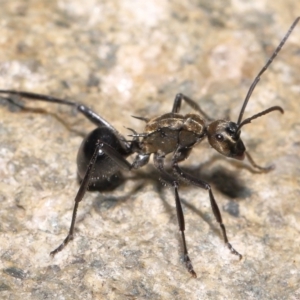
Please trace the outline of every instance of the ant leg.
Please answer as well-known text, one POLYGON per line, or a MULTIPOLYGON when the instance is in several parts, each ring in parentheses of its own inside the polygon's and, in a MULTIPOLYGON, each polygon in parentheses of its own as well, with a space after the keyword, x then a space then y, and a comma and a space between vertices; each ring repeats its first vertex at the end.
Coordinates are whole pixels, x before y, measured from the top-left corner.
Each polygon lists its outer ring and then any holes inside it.
MULTIPOLYGON (((77 109, 77 111, 84 115, 84 116, 98 127, 103 126, 107 128, 118 137, 119 141, 125 149, 130 150, 130 145, 126 140, 112 125, 99 115, 91 109, 86 106, 82 104, 67 100, 54 97, 47 95, 40 94, 28 92, 8 90, 0 90, 0 94, 16 95, 17 96, 27 98, 28 100, 32 100, 41 101, 60 104, 71 106, 77 109)), ((16 105, 21 106, 11 99, 7 98, 3 98, 12 103, 16 105)))
POLYGON ((72 218, 70 227, 69 232, 67 236, 64 240, 61 245, 54 250, 50 252, 51 257, 55 256, 58 252, 62 251, 65 246, 69 243, 69 241, 73 239, 76 218, 79 202, 83 200, 84 195, 88 188, 93 171, 95 163, 97 159, 99 151, 102 151, 108 156, 121 168, 127 170, 131 170, 132 166, 127 160, 114 149, 110 146, 98 140, 92 157, 88 165, 86 172, 80 185, 80 187, 75 198, 75 204, 73 210, 72 218))
POLYGON ((88 188, 89 182, 90 179, 92 174, 93 168, 97 158, 99 150, 101 149, 101 145, 99 141, 98 141, 93 155, 90 161, 85 175, 80 185, 80 187, 75 198, 75 204, 73 210, 72 219, 68 235, 67 236, 64 240, 61 245, 54 250, 49 253, 53 257, 65 247, 69 242, 69 241, 73 239, 74 234, 74 230, 77 212, 80 200, 81 201, 82 200, 85 193, 88 188))
MULTIPOLYGON (((34 100, 60 104, 72 106, 74 107, 87 118, 93 123, 98 126, 104 126, 111 129, 113 132, 118 134, 117 130, 109 123, 100 116, 94 112, 94 111, 82 104, 67 100, 54 97, 47 95, 40 94, 28 92, 9 90, 0 90, 0 94, 16 95, 17 96, 26 98, 29 100, 34 100)), ((4 98, 8 101, 14 104, 20 106, 11 99, 7 98, 4 98)))
POLYGON ((177 217, 182 239, 184 256, 184 261, 187 269, 190 274, 196 279, 197 275, 194 270, 190 259, 188 253, 185 236, 185 223, 184 216, 181 203, 179 196, 178 189, 178 181, 165 171, 164 166, 164 160, 165 156, 157 153, 154 157, 154 164, 157 169, 158 169, 162 176, 162 180, 170 184, 174 187, 175 195, 175 201, 176 205, 177 217))
POLYGON ((253 167, 259 170, 260 173, 266 173, 274 169, 276 167, 273 165, 271 165, 267 167, 262 167, 256 164, 253 159, 247 151, 246 150, 245 154, 248 160, 253 167))
POLYGON ((200 107, 195 101, 185 95, 181 93, 178 93, 175 97, 173 106, 172 111, 172 113, 177 113, 180 111, 181 105, 182 100, 183 100, 191 107, 198 112, 208 120, 214 120, 208 116, 200 107))
POLYGON ((224 241, 227 246, 231 252, 233 254, 239 256, 239 259, 242 259, 242 255, 237 252, 232 246, 229 242, 228 238, 227 237, 225 225, 223 223, 221 213, 219 209, 216 201, 214 197, 213 193, 209 184, 184 172, 178 165, 176 161, 174 161, 172 166, 176 174, 189 183, 204 189, 208 191, 211 205, 216 221, 218 222, 221 228, 224 241))

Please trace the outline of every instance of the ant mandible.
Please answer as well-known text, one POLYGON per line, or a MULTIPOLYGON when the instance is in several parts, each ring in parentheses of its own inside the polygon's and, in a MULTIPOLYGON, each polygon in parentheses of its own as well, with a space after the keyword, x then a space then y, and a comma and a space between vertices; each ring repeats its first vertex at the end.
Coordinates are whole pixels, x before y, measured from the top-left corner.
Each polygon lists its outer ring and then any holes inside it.
MULTIPOLYGON (((210 185, 206 182, 187 173, 179 167, 178 163, 186 159, 195 145, 207 137, 209 144, 222 155, 236 159, 242 160, 246 157, 252 166, 260 172, 269 172, 273 167, 262 167, 256 164, 246 149, 240 137, 242 127, 257 118, 274 111, 284 112, 280 106, 274 106, 243 120, 244 111, 255 87, 264 73, 277 55, 299 21, 300 17, 297 17, 286 34, 265 65, 258 74, 251 85, 246 96, 236 123, 228 120, 213 120, 200 108, 198 104, 188 97, 182 94, 177 94, 174 101, 172 111, 152 119, 137 117, 147 123, 143 133, 138 133, 132 129, 128 128, 132 133, 132 140, 128 141, 109 123, 91 109, 82 104, 45 95, 28 92, 9 90, 0 90, 1 94, 11 96, 15 95, 33 100, 62 104, 74 107, 88 119, 97 126, 83 141, 79 149, 77 157, 78 174, 81 181, 75 200, 69 233, 60 246, 53 250, 49 255, 54 256, 59 252, 73 239, 76 216, 79 204, 88 188, 92 186, 102 190, 113 182, 116 175, 119 171, 137 169, 147 164, 151 155, 154 154, 154 165, 159 172, 162 180, 174 188, 177 215, 183 246, 184 261, 188 271, 193 277, 197 277, 189 257, 185 237, 185 222, 181 203, 178 191, 179 185, 179 179, 208 191, 212 210, 216 220, 220 225, 224 241, 230 251, 241 259, 242 255, 235 250, 229 242, 221 214, 210 185), (183 100, 198 113, 183 115, 179 113, 183 100), (166 171, 164 164, 165 156, 172 153, 171 163, 173 174, 166 171), (133 163, 127 162, 127 157, 136 153, 133 163)), ((15 104, 14 100, 8 97, 2 97, 8 101, 15 104)))

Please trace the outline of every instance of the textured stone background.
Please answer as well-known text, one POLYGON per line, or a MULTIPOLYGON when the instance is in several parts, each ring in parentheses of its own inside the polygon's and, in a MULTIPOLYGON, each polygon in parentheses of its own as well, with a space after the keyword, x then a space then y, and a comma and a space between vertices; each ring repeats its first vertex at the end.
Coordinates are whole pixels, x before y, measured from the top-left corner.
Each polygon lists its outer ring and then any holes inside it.
MULTIPOLYGON (((76 227, 76 239, 52 260, 48 255, 66 236, 70 221, 73 202, 77 189, 75 157, 82 138, 94 126, 68 107, 27 101, 26 106, 43 108, 46 113, 18 111, 1 100, 0 109, 0 248, 0 299, 300 299, 300 203, 299 198, 300 148, 300 26, 299 24, 277 59, 259 83, 245 113, 249 116, 273 105, 282 105, 286 114, 273 113, 245 126, 242 134, 245 144, 257 162, 263 165, 276 164, 276 169, 268 174, 256 174, 247 166, 221 157, 203 141, 184 164, 200 177, 212 183, 232 245, 245 256, 240 262, 225 247, 210 207, 207 192, 194 187, 184 186, 179 190, 184 206, 188 247, 198 279, 191 278, 181 260, 181 245, 172 191, 156 182, 157 174, 151 164, 137 173, 128 174, 131 178, 111 194, 88 193, 80 206, 76 227)), ((173 1, 101 0, 71 1, 21 0, 15 1, 1 1, 0 20, 0 88, 31 91, 69 98, 90 105, 126 136, 128 126, 142 132, 144 124, 130 115, 153 116, 170 111, 175 94, 182 91, 193 98, 211 115, 217 118, 230 116, 236 120, 248 87, 300 11, 300 2, 291 0, 259 0, 173 1)))

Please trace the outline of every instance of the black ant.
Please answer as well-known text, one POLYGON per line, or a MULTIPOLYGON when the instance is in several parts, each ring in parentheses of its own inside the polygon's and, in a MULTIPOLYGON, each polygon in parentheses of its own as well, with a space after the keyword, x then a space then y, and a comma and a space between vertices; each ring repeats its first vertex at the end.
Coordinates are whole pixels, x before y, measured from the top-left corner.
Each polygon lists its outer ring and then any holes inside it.
MULTIPOLYGON (((224 241, 232 253, 236 255, 241 259, 242 255, 237 252, 229 242, 219 209, 210 186, 208 183, 187 173, 180 168, 178 163, 186 159, 195 145, 199 143, 206 137, 213 148, 226 157, 242 160, 246 157, 252 166, 260 172, 269 172, 273 167, 262 167, 256 164, 246 149, 240 137, 242 127, 255 119, 273 111, 285 112, 278 106, 271 107, 242 121, 245 109, 254 89, 259 81, 261 76, 267 69, 283 46, 298 22, 300 18, 299 16, 294 22, 266 64, 257 75, 250 87, 245 99, 236 123, 228 120, 214 120, 201 110, 198 104, 188 97, 182 94, 177 94, 171 112, 151 119, 140 117, 134 117, 147 122, 143 133, 137 133, 132 129, 128 128, 132 133, 132 140, 128 141, 109 123, 85 105, 45 95, 27 92, 22 92, 10 90, 0 90, 0 94, 15 95, 33 100, 55 103, 72 106, 97 126, 82 142, 77 156, 78 174, 81 181, 79 189, 75 198, 75 203, 69 233, 60 246, 53 250, 49 255, 54 256, 64 248, 73 237, 77 210, 80 202, 83 198, 85 193, 90 186, 97 186, 99 190, 103 189, 113 182, 116 174, 121 170, 130 170, 140 168, 148 163, 150 156, 154 154, 154 165, 159 172, 162 180, 174 188, 177 216, 183 244, 184 261, 187 269, 193 277, 197 277, 188 254, 185 237, 185 222, 178 190, 180 180, 207 190, 214 215, 221 228, 224 241), (179 113, 183 100, 198 113, 183 115, 179 113), (165 157, 172 152, 171 163, 173 174, 167 172, 164 165, 165 157), (126 158, 133 154, 137 154, 131 164, 126 158)), ((12 99, 4 97, 8 101, 15 103, 12 99)))

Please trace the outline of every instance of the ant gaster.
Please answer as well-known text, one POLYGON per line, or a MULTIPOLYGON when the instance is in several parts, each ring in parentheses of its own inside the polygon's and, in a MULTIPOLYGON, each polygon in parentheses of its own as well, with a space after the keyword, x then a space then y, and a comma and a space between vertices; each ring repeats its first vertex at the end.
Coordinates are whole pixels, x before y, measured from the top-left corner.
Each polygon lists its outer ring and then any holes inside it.
POLYGON ((299 16, 294 22, 266 64, 257 75, 248 91, 236 123, 228 120, 213 120, 206 113, 202 111, 198 104, 183 94, 177 94, 174 101, 172 112, 150 119, 139 117, 134 117, 147 122, 143 133, 138 133, 130 128, 132 140, 128 141, 109 123, 93 111, 84 105, 50 96, 27 92, 8 90, 0 90, 0 93, 8 95, 5 99, 15 104, 10 96, 15 95, 33 100, 55 103, 72 106, 97 126, 83 141, 80 147, 77 158, 78 174, 81 181, 79 189, 75 198, 75 203, 69 233, 60 246, 50 253, 52 257, 59 252, 73 239, 76 216, 78 206, 88 188, 95 185, 100 190, 111 184, 119 171, 137 169, 147 164, 151 155, 154 154, 154 165, 159 172, 162 180, 174 188, 177 216, 182 239, 184 259, 186 267, 192 276, 196 277, 188 252, 185 237, 185 222, 181 203, 178 191, 179 185, 179 179, 208 191, 213 213, 221 228, 224 241, 230 251, 241 259, 242 255, 237 252, 229 242, 219 209, 215 199, 210 185, 206 182, 187 173, 179 167, 178 163, 187 158, 194 146, 207 137, 211 147, 226 157, 243 160, 246 156, 252 166, 261 172, 269 172, 273 167, 262 167, 256 164, 246 149, 240 136, 242 127, 257 118, 273 111, 285 112, 278 106, 271 107, 242 121, 245 109, 255 87, 259 81, 261 76, 267 69, 283 46, 300 18, 299 16), (180 109, 183 100, 197 113, 184 115, 180 114, 180 109), (165 156, 172 153, 171 162, 173 173, 166 171, 164 164, 165 156), (137 154, 132 163, 128 162, 126 158, 133 154, 137 154))

